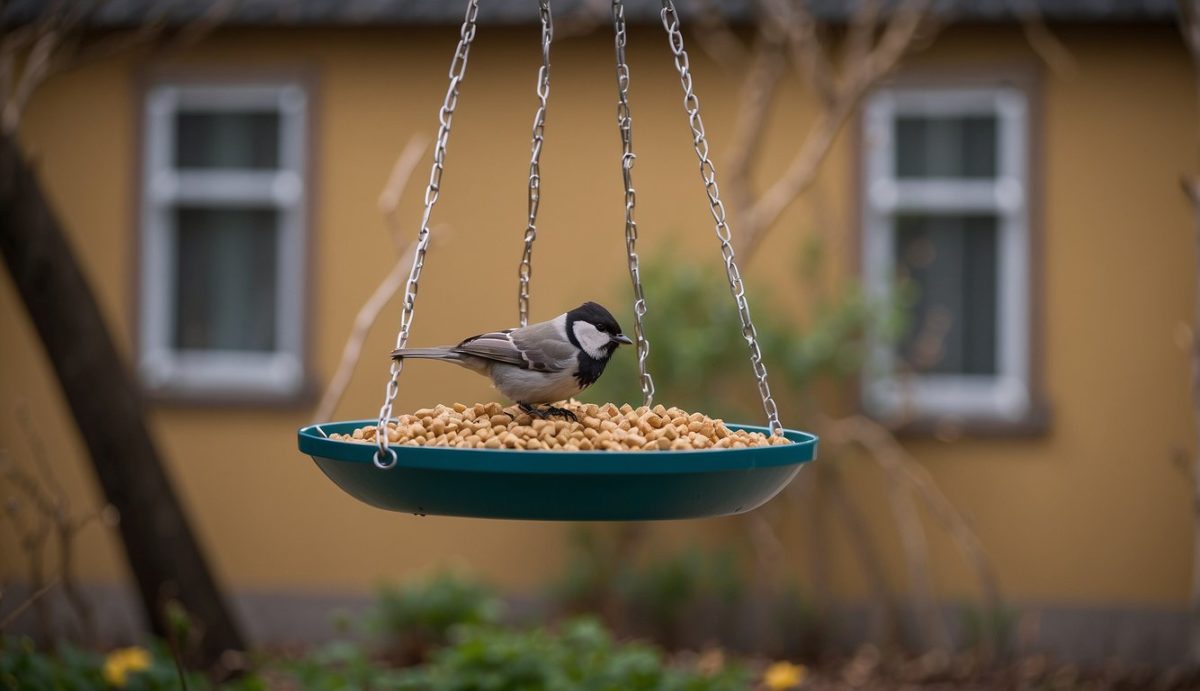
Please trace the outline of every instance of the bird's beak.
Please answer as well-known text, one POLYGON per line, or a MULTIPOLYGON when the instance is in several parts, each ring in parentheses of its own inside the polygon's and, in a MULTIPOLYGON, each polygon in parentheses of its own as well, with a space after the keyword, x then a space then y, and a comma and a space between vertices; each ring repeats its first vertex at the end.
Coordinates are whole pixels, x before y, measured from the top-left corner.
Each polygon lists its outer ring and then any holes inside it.
POLYGON ((631 339, 623 334, 618 334, 611 339, 618 343, 627 345, 631 345, 633 342, 631 339))

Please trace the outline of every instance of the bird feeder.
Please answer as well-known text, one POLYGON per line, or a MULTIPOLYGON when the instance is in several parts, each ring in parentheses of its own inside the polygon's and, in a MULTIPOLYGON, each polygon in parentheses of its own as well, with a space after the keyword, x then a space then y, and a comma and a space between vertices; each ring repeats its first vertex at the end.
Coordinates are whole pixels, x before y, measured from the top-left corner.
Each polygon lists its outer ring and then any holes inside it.
MULTIPOLYGON (((733 429, 784 437, 793 443, 743 448, 650 451, 489 449, 389 445, 387 433, 375 434, 374 444, 330 438, 375 424, 382 433, 390 420, 403 360, 394 360, 379 419, 328 423, 304 427, 298 431, 299 451, 311 456, 322 471, 350 496, 378 508, 416 514, 508 519, 580 521, 684 519, 735 514, 750 511, 776 496, 817 453, 817 437, 782 427, 769 385, 717 183, 674 0, 662 0, 661 16, 684 93, 683 103, 729 282, 767 418, 767 427, 729 425, 733 429)), ((618 128, 622 144, 621 170, 625 189, 625 241, 634 296, 635 330, 643 403, 650 406, 655 388, 646 364, 649 348, 642 322, 648 308, 642 289, 637 251, 636 197, 632 174, 634 164, 628 96, 629 70, 625 60, 626 33, 623 0, 612 0, 618 94, 618 128)), ((449 84, 441 110, 430 180, 404 300, 396 348, 404 348, 409 337, 418 285, 429 242, 429 218, 440 195, 447 141, 477 24, 478 0, 469 0, 449 73, 449 84)), ((548 94, 553 27, 549 0, 539 0, 542 58, 537 87, 538 104, 532 132, 528 216, 519 271, 518 307, 521 326, 527 325, 532 252, 540 194, 540 160, 548 94)))

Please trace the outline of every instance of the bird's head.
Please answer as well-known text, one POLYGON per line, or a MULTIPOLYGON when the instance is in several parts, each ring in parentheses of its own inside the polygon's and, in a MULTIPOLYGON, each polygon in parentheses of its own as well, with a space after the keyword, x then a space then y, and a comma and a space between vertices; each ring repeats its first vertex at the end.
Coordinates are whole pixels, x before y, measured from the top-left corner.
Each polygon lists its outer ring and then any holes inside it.
POLYGON ((608 310, 595 302, 587 302, 566 313, 566 331, 571 342, 591 357, 598 360, 607 360, 620 344, 632 344, 632 340, 623 334, 619 324, 608 310))

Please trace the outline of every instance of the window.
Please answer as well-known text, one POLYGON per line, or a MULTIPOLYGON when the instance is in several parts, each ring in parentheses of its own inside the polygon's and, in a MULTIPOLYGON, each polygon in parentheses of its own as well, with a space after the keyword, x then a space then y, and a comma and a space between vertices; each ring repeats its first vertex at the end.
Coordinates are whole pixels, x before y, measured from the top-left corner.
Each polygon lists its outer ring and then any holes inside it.
POLYGON ((870 413, 882 416, 908 415, 923 418, 1019 422, 1031 413, 1030 282, 1028 184, 1028 107, 1024 91, 1005 86, 993 88, 888 88, 877 91, 866 104, 864 118, 863 268, 867 290, 877 298, 894 299, 901 288, 910 303, 906 332, 893 344, 876 341, 863 381, 865 403, 870 413))
POLYGON ((161 84, 149 89, 145 103, 139 322, 139 375, 149 390, 169 395, 210 395, 285 398, 297 395, 303 387, 303 339, 306 251, 306 93, 295 83, 219 85, 161 84))

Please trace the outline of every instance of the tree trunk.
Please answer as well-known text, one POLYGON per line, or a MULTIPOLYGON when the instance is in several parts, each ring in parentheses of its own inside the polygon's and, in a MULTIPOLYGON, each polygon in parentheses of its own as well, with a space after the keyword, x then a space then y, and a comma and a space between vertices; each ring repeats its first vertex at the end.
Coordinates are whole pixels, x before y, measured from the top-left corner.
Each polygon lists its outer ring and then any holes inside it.
POLYGON ((165 599, 177 598, 204 632, 199 651, 206 663, 213 663, 224 650, 244 648, 243 640, 203 556, 168 479, 146 425, 143 398, 125 362, 120 358, 94 295, 74 255, 63 230, 41 190, 40 184, 13 137, 0 135, 0 249, 16 287, 35 326, 89 452, 106 500, 120 512, 119 527, 128 562, 135 578, 147 620, 156 634, 165 637, 168 631, 163 612, 165 599))

